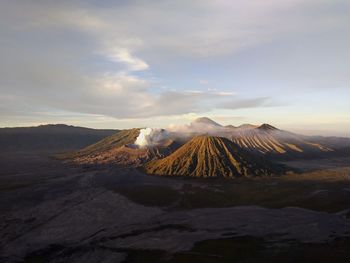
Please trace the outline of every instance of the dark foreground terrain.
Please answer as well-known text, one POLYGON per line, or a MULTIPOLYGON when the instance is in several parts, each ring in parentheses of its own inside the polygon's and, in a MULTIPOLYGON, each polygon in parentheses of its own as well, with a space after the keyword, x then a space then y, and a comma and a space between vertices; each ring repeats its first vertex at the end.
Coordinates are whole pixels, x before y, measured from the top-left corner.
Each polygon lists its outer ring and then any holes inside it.
POLYGON ((145 175, 133 168, 123 169, 89 170, 63 163, 50 157, 54 153, 22 152, 2 152, 0 158, 0 262, 350 262, 350 162, 348 158, 288 163, 306 171, 300 174, 291 174, 277 178, 235 179, 228 180, 167 178, 145 175))

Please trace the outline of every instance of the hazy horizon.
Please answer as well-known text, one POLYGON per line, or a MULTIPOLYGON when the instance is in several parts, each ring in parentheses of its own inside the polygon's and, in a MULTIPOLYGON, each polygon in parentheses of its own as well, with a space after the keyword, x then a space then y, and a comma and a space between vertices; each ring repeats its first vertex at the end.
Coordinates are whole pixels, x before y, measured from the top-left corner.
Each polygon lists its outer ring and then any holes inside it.
POLYGON ((329 135, 350 137, 350 37, 350 3, 344 0, 326 1, 307 0, 267 1, 161 1, 88 1, 1 1, 0 6, 0 52, 2 59, 0 63, 0 127, 29 126, 52 123, 58 123, 95 128, 166 127, 171 124, 185 124, 197 117, 206 116, 224 125, 250 123, 257 124, 268 123, 282 129, 309 135, 329 135))
MULTIPOLYGON (((56 123, 35 123, 27 125, 9 126, 4 126, 0 127, 1 128, 21 128, 36 127, 44 125, 66 125, 70 126, 87 128, 96 129, 116 129, 114 130, 137 128, 144 128, 148 127, 153 128, 162 128, 166 129, 170 128, 171 129, 173 125, 177 125, 181 126, 185 125, 189 125, 195 118, 191 119, 187 119, 187 122, 172 123, 166 126, 156 125, 153 126, 146 123, 142 125, 135 124, 134 126, 122 126, 116 127, 112 125, 110 126, 88 126, 90 125, 85 126, 77 124, 71 123, 60 123, 62 122, 56 123)), ((299 134, 303 135, 318 136, 325 136, 330 137, 334 136, 345 137, 350 137, 346 132, 344 133, 340 131, 335 131, 337 132, 326 130, 309 130, 301 129, 299 130, 292 127, 281 127, 277 125, 271 125, 279 129, 299 134)), ((225 123, 217 122, 224 126, 228 125, 232 125, 236 127, 246 124, 250 124, 259 126, 265 123, 252 123, 244 122, 240 123, 240 122, 231 123, 223 122, 225 123)), ((210 118, 216 122, 215 118, 210 118)), ((206 117, 204 116, 200 116, 197 118, 206 117)))

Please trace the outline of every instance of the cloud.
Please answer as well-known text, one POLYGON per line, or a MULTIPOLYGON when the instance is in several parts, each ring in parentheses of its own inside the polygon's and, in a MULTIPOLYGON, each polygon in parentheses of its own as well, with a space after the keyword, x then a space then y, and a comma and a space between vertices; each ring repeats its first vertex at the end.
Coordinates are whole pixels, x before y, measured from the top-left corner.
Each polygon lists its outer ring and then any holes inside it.
POLYGON ((273 106, 277 105, 271 102, 271 98, 267 97, 256 97, 258 98, 240 99, 235 98, 228 101, 225 101, 217 106, 218 108, 231 109, 235 109, 252 108, 273 106))
POLYGON ((115 47, 116 48, 112 48, 107 52, 106 52, 108 57, 113 61, 116 62, 121 62, 126 64, 128 70, 132 71, 136 71, 145 70, 149 68, 149 65, 144 61, 136 57, 131 55, 131 54, 127 49, 123 48, 119 48, 115 47))
POLYGON ((156 50, 162 54, 206 57, 227 55, 249 47, 270 41, 290 34, 308 32, 315 32, 329 28, 333 28, 340 24, 344 24, 347 18, 347 14, 338 10, 341 5, 345 10, 348 6, 342 1, 335 1, 331 3, 313 0, 307 2, 300 0, 290 0, 286 1, 270 0, 262 2, 258 0, 248 1, 207 1, 177 1, 173 3, 165 1, 149 2, 138 1, 130 3, 111 2, 104 7, 100 7, 88 4, 63 2, 59 3, 50 2, 38 4, 32 3, 21 3, 21 9, 27 10, 21 18, 23 12, 18 12, 18 5, 12 2, 4 4, 2 15, 10 8, 11 14, 16 14, 8 23, 18 20, 22 27, 57 28, 64 28, 83 31, 92 34, 96 38, 122 49, 139 46, 140 50, 156 50))
MULTIPOLYGON (((31 1, 20 3, 13 1, 0 2, 0 55, 0 83, 1 101, 0 114, 35 114, 44 110, 52 111, 62 111, 109 116, 121 119, 144 118, 206 112, 218 109, 235 109, 274 106, 276 100, 264 92, 240 95, 234 88, 218 90, 213 87, 232 87, 231 83, 212 80, 210 73, 217 72, 238 78, 239 69, 245 68, 247 76, 252 66, 240 62, 236 69, 229 66, 241 58, 235 54, 253 51, 255 47, 268 45, 277 39, 296 39, 295 46, 302 49, 298 36, 313 34, 335 29, 348 32, 348 13, 341 10, 348 10, 346 1, 323 1, 281 0, 223 1, 185 1, 125 2, 113 1, 106 3, 60 1, 40 2, 31 1), (197 79, 204 78, 191 86, 185 78, 197 79), (172 90, 161 89, 166 85, 171 86, 172 90), (211 89, 202 89, 210 84, 211 89), (187 69, 192 72, 185 76, 187 69), (224 64, 218 64, 225 59, 224 64)), ((252 60, 259 61, 256 72, 269 73, 266 78, 270 80, 280 77, 287 78, 295 68, 306 73, 301 65, 313 68, 303 61, 305 53, 310 54, 306 48, 292 66, 276 62, 270 73, 265 67, 270 55, 255 55, 252 60), (280 68, 285 69, 284 74, 280 73, 280 68)), ((331 57, 343 59, 342 70, 332 66, 340 74, 348 77, 348 61, 329 46, 325 45, 331 57)), ((317 63, 323 72, 328 73, 321 56, 317 63)), ((329 77, 316 71, 312 79, 318 75, 321 81, 329 77)), ((344 78, 342 85, 347 87, 348 78, 344 78)), ((283 49, 278 57, 284 58, 283 49)), ((339 61, 335 59, 333 64, 339 65, 339 61)), ((338 41, 346 45, 348 41, 338 41)), ((272 45, 274 51, 279 49, 272 45)))
MULTIPOLYGON (((163 116, 205 112, 217 108, 226 108, 232 98, 236 98, 236 103, 246 107, 245 102, 241 102, 237 96, 230 93, 215 91, 172 91, 166 90, 156 93, 152 92, 152 82, 143 78, 123 72, 115 73, 106 73, 88 77, 71 67, 62 67, 58 64, 52 65, 41 62, 47 65, 39 70, 26 70, 30 64, 24 66, 22 70, 17 68, 17 73, 22 76, 20 80, 11 74, 1 73, 5 76, 0 80, 0 84, 8 96, 3 96, 3 101, 9 102, 3 105, 8 109, 15 108, 17 113, 21 114, 19 109, 25 109, 26 114, 32 114, 47 109, 60 111, 61 110, 89 114, 96 114, 114 117, 119 119, 138 118, 147 118, 157 116, 163 116), (59 83, 55 82, 57 75, 62 76, 59 83)), ((16 69, 6 67, 7 73, 16 69)))

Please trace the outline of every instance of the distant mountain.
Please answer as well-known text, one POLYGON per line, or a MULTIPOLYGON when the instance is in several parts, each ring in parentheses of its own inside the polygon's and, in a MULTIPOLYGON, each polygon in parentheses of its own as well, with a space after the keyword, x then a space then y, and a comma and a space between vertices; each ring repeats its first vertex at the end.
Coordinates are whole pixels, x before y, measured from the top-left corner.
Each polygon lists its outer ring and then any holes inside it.
POLYGON ((332 149, 315 141, 309 141, 303 136, 278 129, 268 124, 264 124, 260 126, 234 130, 230 135, 232 141, 236 143, 241 147, 246 149, 252 152, 273 155, 280 155, 280 157, 293 157, 319 154, 332 151, 332 149))
POLYGON ((0 147, 2 151, 60 151, 75 150, 86 146, 96 142, 106 137, 118 132, 118 130, 98 129, 94 129, 72 126, 61 124, 51 124, 47 125, 42 125, 34 127, 1 128, 0 129, 0 147))
POLYGON ((350 146, 350 138, 345 137, 325 136, 303 136, 304 139, 314 143, 320 143, 326 146, 334 149, 338 149, 349 148, 350 146))
POLYGON ((278 156, 281 159, 286 159, 309 156, 308 157, 326 153, 332 151, 332 148, 325 145, 320 141, 308 139, 306 136, 295 134, 281 130, 269 124, 265 123, 261 125, 244 124, 237 127, 231 125, 227 126, 223 126, 208 118, 200 118, 191 123, 189 127, 193 132, 194 135, 207 135, 225 137, 236 143, 241 147, 253 153, 258 154, 278 156))
POLYGON ((134 143, 141 129, 130 129, 128 130, 124 130, 119 132, 79 151, 68 157, 71 157, 75 163, 83 165, 110 165, 126 167, 127 166, 139 166, 151 160, 161 158, 166 156, 176 149, 178 145, 174 140, 169 139, 159 142, 158 147, 150 147, 138 148, 134 143))
POLYGON ((211 126, 220 127, 221 127, 223 126, 218 123, 214 121, 209 118, 205 117, 201 117, 196 119, 190 124, 203 124, 211 126))
POLYGON ((271 131, 275 130, 279 130, 277 128, 271 125, 264 123, 266 124, 263 124, 257 128, 260 130, 266 130, 264 131, 273 130, 271 131))
MULTIPOLYGON (((182 126, 178 129, 166 132, 166 136, 159 141, 159 137, 148 140, 157 139, 157 144, 151 144, 140 147, 134 144, 140 133, 140 129, 122 130, 91 145, 73 153, 61 155, 65 158, 69 158, 78 164, 87 165, 107 165, 128 167, 129 166, 140 166, 145 164, 145 171, 152 174, 173 175, 208 176, 220 176, 225 177, 259 175, 269 175, 277 173, 281 170, 266 159, 272 161, 325 156, 330 156, 334 154, 334 149, 328 145, 341 144, 348 145, 346 139, 303 136, 281 130, 267 123, 260 125, 245 124, 237 127, 233 126, 223 126, 208 118, 203 117, 195 120, 191 124, 182 126), (330 142, 325 144, 322 142, 330 142)), ((347 155, 350 148, 345 148, 338 154, 347 155)))
POLYGON ((149 162, 144 167, 144 171, 149 174, 159 175, 174 176, 210 177, 229 177, 252 176, 268 176, 281 172, 280 168, 266 161, 251 154, 240 147, 236 144, 226 138, 209 136, 199 136, 192 139, 166 158, 161 159, 149 162))

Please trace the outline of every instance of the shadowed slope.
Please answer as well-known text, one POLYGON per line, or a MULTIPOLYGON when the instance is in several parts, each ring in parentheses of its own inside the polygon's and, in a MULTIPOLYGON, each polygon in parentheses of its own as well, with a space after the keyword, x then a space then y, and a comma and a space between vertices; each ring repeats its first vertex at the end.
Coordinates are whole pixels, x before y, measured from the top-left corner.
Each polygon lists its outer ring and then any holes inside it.
POLYGON ((211 177, 230 177, 245 176, 268 175, 275 174, 277 170, 270 164, 260 159, 254 157, 226 138, 206 136, 198 136, 188 142, 166 158, 147 163, 144 167, 145 172, 149 174, 176 176, 211 177))

